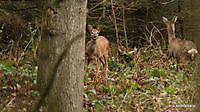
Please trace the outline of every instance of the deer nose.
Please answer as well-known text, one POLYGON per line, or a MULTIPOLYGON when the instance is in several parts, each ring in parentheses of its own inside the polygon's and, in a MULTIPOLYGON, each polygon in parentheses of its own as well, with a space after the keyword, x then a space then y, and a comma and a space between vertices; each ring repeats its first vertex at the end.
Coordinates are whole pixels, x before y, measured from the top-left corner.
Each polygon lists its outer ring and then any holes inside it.
POLYGON ((94 33, 93 36, 96 37, 98 36, 98 33, 94 33))
POLYGON ((93 36, 93 40, 96 40, 97 36, 93 36))

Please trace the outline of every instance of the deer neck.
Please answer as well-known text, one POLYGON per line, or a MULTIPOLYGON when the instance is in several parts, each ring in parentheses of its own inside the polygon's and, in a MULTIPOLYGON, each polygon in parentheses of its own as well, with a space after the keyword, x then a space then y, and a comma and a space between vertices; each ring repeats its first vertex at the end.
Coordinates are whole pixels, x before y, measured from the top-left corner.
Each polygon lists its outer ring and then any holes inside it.
POLYGON ((171 27, 169 28, 168 29, 168 42, 170 43, 173 38, 177 38, 175 36, 175 31, 174 33, 171 27))

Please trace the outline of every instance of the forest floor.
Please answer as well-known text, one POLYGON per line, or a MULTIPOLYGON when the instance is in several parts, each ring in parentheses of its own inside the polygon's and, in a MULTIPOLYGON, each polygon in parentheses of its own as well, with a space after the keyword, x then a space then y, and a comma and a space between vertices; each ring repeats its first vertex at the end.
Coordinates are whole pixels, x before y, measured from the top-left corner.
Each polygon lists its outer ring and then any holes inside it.
MULTIPOLYGON (((197 66, 199 63, 192 62, 186 65, 177 64, 175 59, 173 58, 168 59, 167 54, 167 50, 163 50, 158 47, 144 47, 140 48, 135 48, 130 51, 121 51, 119 57, 109 57, 109 67, 108 78, 102 72, 96 76, 95 65, 89 65, 89 71, 85 74, 84 81, 84 106, 85 112, 155 112, 191 112, 194 106, 195 106, 194 101, 199 85, 195 77, 197 74, 197 66), (187 108, 183 106, 188 106, 187 108)), ((33 61, 33 55, 28 53, 21 59, 11 55, 1 53, 0 58, 0 108, 1 112, 5 112, 15 110, 14 112, 29 112, 37 99, 38 99, 39 93, 36 89, 37 77, 37 72, 38 68, 36 62, 33 61)), ((41 112, 43 111, 46 109, 41 109, 41 112)))

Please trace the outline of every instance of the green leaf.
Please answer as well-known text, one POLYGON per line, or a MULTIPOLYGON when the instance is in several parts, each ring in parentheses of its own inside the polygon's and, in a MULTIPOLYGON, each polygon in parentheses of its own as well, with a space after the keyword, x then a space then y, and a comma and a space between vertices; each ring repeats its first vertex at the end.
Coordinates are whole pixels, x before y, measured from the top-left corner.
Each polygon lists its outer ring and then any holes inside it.
POLYGON ((165 91, 169 94, 173 94, 172 95, 176 94, 176 90, 172 88, 167 87, 166 89, 165 87, 165 91))
POLYGON ((85 102, 89 101, 89 99, 87 95, 87 94, 84 93, 83 96, 84 96, 84 100, 85 102))
POLYGON ((87 90, 85 93, 87 94, 92 93, 96 95, 96 90, 94 89, 90 90, 87 90))
POLYGON ((151 76, 155 77, 159 77, 162 76, 166 77, 168 75, 162 70, 164 69, 155 68, 153 70, 152 68, 151 76))
POLYGON ((115 79, 113 78, 109 78, 106 80, 115 82, 115 79))

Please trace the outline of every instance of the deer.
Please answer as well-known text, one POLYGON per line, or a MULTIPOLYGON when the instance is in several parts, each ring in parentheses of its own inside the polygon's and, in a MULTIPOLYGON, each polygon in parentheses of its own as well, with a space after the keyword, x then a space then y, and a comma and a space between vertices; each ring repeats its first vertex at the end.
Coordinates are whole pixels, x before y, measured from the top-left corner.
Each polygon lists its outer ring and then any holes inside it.
POLYGON ((168 37, 168 41, 169 45, 168 43, 169 59, 172 56, 178 59, 176 60, 179 61, 180 61, 185 64, 188 63, 189 60, 194 60, 196 54, 198 54, 197 46, 191 41, 187 40, 181 40, 180 38, 176 38, 175 33, 175 25, 177 18, 177 16, 174 16, 172 20, 170 22, 166 17, 162 17, 163 21, 167 27, 168 37))
POLYGON ((101 30, 101 26, 99 24, 98 26, 95 30, 92 25, 88 25, 88 30, 89 30, 91 35, 91 39, 86 45, 85 53, 86 59, 86 71, 88 70, 88 66, 92 60, 95 60, 96 62, 96 71, 98 75, 99 72, 99 68, 100 70, 99 64, 99 60, 102 64, 105 72, 107 75, 108 67, 108 60, 107 62, 109 55, 109 42, 107 38, 103 36, 99 36, 100 30, 101 30))

